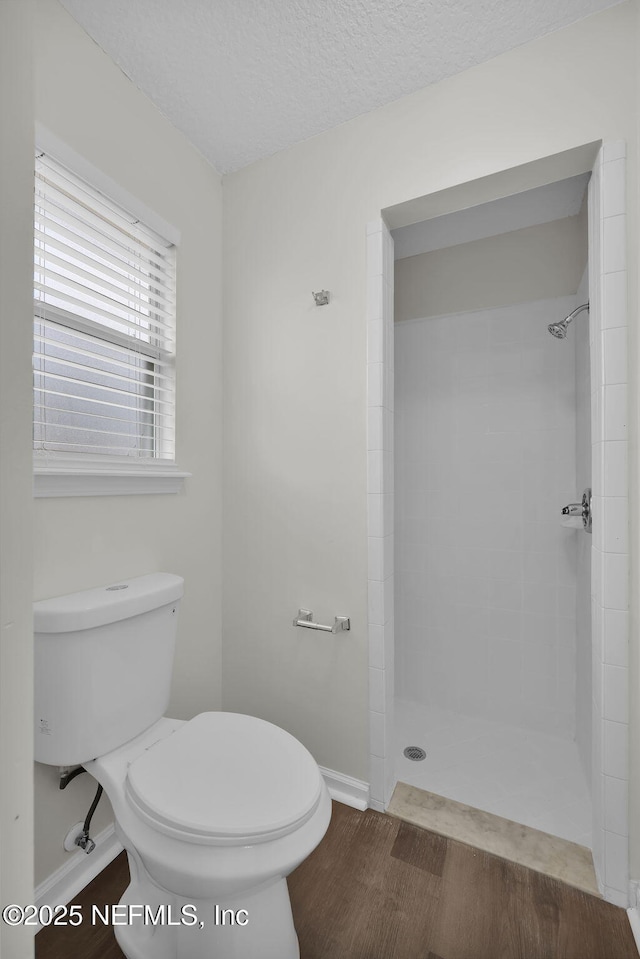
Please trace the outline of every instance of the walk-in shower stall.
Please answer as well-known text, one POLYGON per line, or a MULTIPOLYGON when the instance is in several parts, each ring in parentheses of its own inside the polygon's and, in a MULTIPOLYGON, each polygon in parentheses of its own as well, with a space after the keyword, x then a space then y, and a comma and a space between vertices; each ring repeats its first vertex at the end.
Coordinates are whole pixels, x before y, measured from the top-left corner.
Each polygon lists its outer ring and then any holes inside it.
MULTIPOLYGON (((589 703, 591 685, 579 688, 577 660, 590 645, 590 563, 579 566, 580 540, 586 538, 581 518, 560 513, 591 482, 589 458, 587 475, 577 479, 577 396, 589 403, 588 361, 588 331, 586 324, 561 343, 548 334, 548 318, 564 316, 575 309, 575 294, 456 314, 396 322, 395 479, 396 740, 400 757, 404 746, 418 744, 427 752, 422 762, 399 757, 398 779, 585 845, 591 846, 591 811, 587 778, 591 749, 589 723, 577 740, 577 696, 589 703), (585 577, 588 616, 577 622, 578 577, 585 577)), ((581 671, 580 681, 589 682, 589 671, 581 671)), ((580 446, 591 447, 589 434, 580 446)))
POLYGON ((626 905, 628 880, 626 791, 628 546, 626 438, 626 261, 624 255, 624 144, 594 147, 595 165, 569 177, 462 209, 418 222, 369 224, 369 615, 371 706, 371 789, 374 806, 385 809, 397 780, 591 848, 601 889, 608 900, 626 905))

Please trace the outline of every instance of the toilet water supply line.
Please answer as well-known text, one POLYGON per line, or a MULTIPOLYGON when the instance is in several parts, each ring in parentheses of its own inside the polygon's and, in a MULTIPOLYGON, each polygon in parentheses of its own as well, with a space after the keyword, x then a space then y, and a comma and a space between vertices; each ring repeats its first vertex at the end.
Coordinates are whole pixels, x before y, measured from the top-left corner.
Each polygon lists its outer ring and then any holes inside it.
MULTIPOLYGON (((82 831, 74 840, 75 844, 87 854, 89 854, 94 851, 96 845, 89 835, 89 830, 91 821, 103 792, 103 787, 99 784, 94 798, 84 821, 82 831)), ((85 767, 80 766, 72 770, 61 773, 60 777, 59 788, 62 790, 75 778, 82 773, 86 772, 85 767)))

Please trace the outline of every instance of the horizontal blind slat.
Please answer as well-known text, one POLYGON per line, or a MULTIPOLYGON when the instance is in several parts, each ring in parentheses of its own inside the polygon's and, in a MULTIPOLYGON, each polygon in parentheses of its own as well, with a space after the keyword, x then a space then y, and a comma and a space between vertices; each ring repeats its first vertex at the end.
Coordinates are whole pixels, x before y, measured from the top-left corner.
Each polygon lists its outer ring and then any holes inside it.
POLYGON ((145 442, 152 441, 152 437, 148 434, 129 432, 120 432, 113 430, 109 430, 107 434, 102 430, 85 426, 79 427, 74 425, 52 422, 42 424, 50 427, 56 430, 70 430, 76 433, 91 434, 98 434, 101 436, 109 438, 114 437, 125 437, 136 442, 141 441, 145 442))
MULTIPOLYGON (((41 354, 37 354, 34 358, 34 373, 44 377, 54 375, 51 369, 39 369, 37 363, 49 364, 68 371, 70 377, 74 370, 80 373, 85 372, 97 376, 108 378, 116 389, 120 388, 124 392, 136 392, 125 390, 117 385, 118 382, 131 384, 139 389, 153 391, 153 395, 164 394, 172 394, 173 390, 169 387, 160 386, 155 381, 147 383, 141 378, 150 375, 144 370, 136 370, 136 377, 132 376, 128 377, 121 374, 117 374, 73 361, 62 359, 41 354)), ((92 388, 102 388, 103 384, 95 383, 88 379, 78 376, 76 381, 83 383, 92 388)))
MULTIPOLYGON (((39 403, 35 402, 35 408, 46 412, 63 413, 71 417, 90 417, 94 419, 107 419, 112 422, 131 423, 130 418, 122 417, 107 413, 101 413, 93 411, 89 412, 82 410, 78 410, 55 406, 49 402, 45 403, 39 403)), ((169 426, 155 425, 155 430, 170 430, 169 426)), ((38 422, 44 422, 44 414, 38 414, 38 422)), ((61 395, 47 392, 45 396, 47 399, 55 395, 61 395)), ((76 397, 68 397, 71 399, 76 399, 76 397)))
MULTIPOLYGON (((85 280, 87 285, 96 284, 104 290, 125 298, 139 298, 143 301, 146 299, 163 304, 163 312, 171 317, 170 303, 166 303, 158 291, 149 287, 148 282, 145 286, 136 278, 132 279, 123 275, 119 276, 120 286, 109 278, 98 273, 91 273, 69 259, 55 255, 48 247, 42 258, 45 265, 42 271, 53 272, 64 276, 65 271, 85 280), (51 263, 60 268, 56 271, 52 270, 51 263)), ((154 304, 153 308, 154 312, 158 309, 154 304)), ((100 266, 96 264, 96 271, 100 266)))
POLYGON ((112 359, 112 354, 117 354, 118 360, 137 355, 170 364, 174 363, 173 341, 166 339, 163 345, 156 345, 157 337, 149 338, 148 334, 136 336, 128 333, 122 333, 106 326, 95 324, 89 320, 76 316, 52 305, 36 303, 34 321, 34 330, 37 336, 47 336, 51 342, 78 342, 87 353, 95 353, 106 357, 112 359))
POLYGON ((113 455, 124 456, 128 456, 132 459, 143 455, 151 459, 170 459, 170 456, 156 456, 152 450, 132 452, 131 448, 126 446, 108 443, 103 445, 83 443, 67 443, 56 441, 52 441, 40 440, 35 442, 35 448, 38 449, 66 452, 86 452, 88 451, 100 453, 105 451, 105 447, 113 452, 113 455))
POLYGON ((37 159, 35 189, 34 266, 35 315, 34 332, 34 447, 45 451, 91 453, 149 459, 172 459, 175 415, 175 376, 173 344, 175 337, 175 247, 133 216, 52 159, 43 155, 37 159))
POLYGON ((36 159, 36 177, 53 185, 62 192, 76 197, 83 204, 89 206, 100 215, 125 233, 135 226, 137 232, 145 236, 149 245, 161 249, 169 248, 171 243, 148 226, 140 222, 139 218, 110 199, 103 193, 51 160, 45 154, 36 159))
POLYGON ((96 268, 108 270, 118 276, 136 275, 155 286, 163 287, 172 292, 174 285, 173 271, 168 268, 164 270, 144 270, 132 263, 113 257, 108 257, 106 252, 86 239, 82 239, 82 251, 76 250, 72 244, 78 245, 78 235, 58 224, 54 225, 39 217, 36 210, 34 235, 36 242, 45 243, 55 249, 59 249, 64 252, 68 251, 77 255, 83 253, 91 263, 96 263, 96 268), (91 257, 86 254, 96 254, 91 257))
POLYGON ((123 258, 135 254, 138 258, 162 268, 166 251, 159 251, 145 243, 143 238, 135 236, 134 232, 120 231, 110 223, 45 182, 40 188, 36 187, 36 206, 45 218, 54 222, 58 219, 79 235, 91 237, 106 248, 112 248, 123 258))
MULTIPOLYGON (((147 397, 132 390, 126 390, 100 384, 91 383, 73 376, 63 374, 59 374, 34 370, 35 377, 45 377, 61 382, 71 383, 80 385, 87 389, 96 390, 101 390, 112 394, 124 396, 130 396, 138 399, 143 402, 147 401, 151 401, 156 404, 168 405, 170 401, 168 399, 156 397, 154 392, 154 397, 147 397)), ((36 384, 35 389, 47 391, 46 387, 36 384)))
MULTIPOLYGON (((104 356, 91 350, 73 346, 67 343, 61 343, 36 333, 34 337, 35 342, 47 347, 54 348, 80 356, 94 358, 112 366, 116 366, 124 370, 132 371, 134 367, 133 362, 104 356)), ((152 360, 143 353, 131 353, 131 358, 136 361, 147 362, 158 368, 153 370, 144 370, 144 375, 152 377, 156 380, 165 380, 169 381, 174 378, 167 372, 169 365, 159 360, 152 360)), ((53 354, 43 350, 36 350, 34 361, 36 357, 40 360, 51 359, 61 363, 65 359, 57 357, 53 354)), ((94 369, 96 367, 88 367, 94 369)))
MULTIPOLYGON (((36 266, 36 274, 40 276, 44 290, 55 296, 62 297, 67 297, 66 289, 71 289, 102 304, 102 309, 115 319, 119 319, 122 313, 133 320, 142 330, 149 324, 153 324, 160 329, 167 328, 167 322, 159 317, 163 312, 165 317, 171 315, 146 301, 136 301, 136 295, 127 296, 123 291, 120 295, 125 302, 120 301, 102 293, 95 287, 79 280, 74 276, 66 276, 49 264, 45 264, 36 266)), ((90 302, 87 306, 94 306, 90 302)))
MULTIPOLYGON (((108 311, 91 303, 86 302, 63 291, 59 291, 46 286, 36 281, 33 286, 37 291, 49 296, 53 299, 61 301, 71 307, 75 306, 133 330, 137 332, 149 333, 153 335, 161 335, 167 327, 147 317, 144 318, 149 328, 143 327, 139 324, 108 311)), ((46 306, 46 300, 42 300, 43 305, 46 306)))
MULTIPOLYGON (((52 389, 43 389, 36 387, 35 394, 41 394, 45 397, 55 396, 64 399, 85 404, 92 404, 100 409, 118 409, 127 411, 131 411, 132 407, 129 405, 103 400, 98 400, 88 397, 80 397, 76 394, 72 394, 52 389)), ((169 417, 173 414, 174 404, 167 402, 166 416, 169 417)), ((38 406, 44 405, 39 402, 38 406)))
POLYGON ((51 335, 51 330, 62 331, 68 336, 81 340, 88 339, 94 344, 95 351, 106 350, 128 356, 134 354, 173 363, 175 359, 175 353, 172 335, 162 337, 148 330, 130 330, 128 326, 124 331, 115 328, 115 324, 111 325, 93 320, 48 301, 36 300, 34 304, 34 328, 51 335))
POLYGON ((136 318, 141 327, 145 324, 152 323, 160 328, 167 326, 159 318, 162 314, 166 317, 170 315, 164 310, 143 301, 139 303, 138 308, 133 302, 135 296, 127 297, 124 291, 120 294, 124 300, 129 302, 122 302, 102 293, 93 286, 89 284, 81 282, 73 276, 67 276, 46 263, 36 271, 45 281, 42 285, 45 290, 59 297, 66 296, 65 289, 69 288, 100 302, 107 311, 114 319, 119 318, 123 312, 129 316, 136 318))

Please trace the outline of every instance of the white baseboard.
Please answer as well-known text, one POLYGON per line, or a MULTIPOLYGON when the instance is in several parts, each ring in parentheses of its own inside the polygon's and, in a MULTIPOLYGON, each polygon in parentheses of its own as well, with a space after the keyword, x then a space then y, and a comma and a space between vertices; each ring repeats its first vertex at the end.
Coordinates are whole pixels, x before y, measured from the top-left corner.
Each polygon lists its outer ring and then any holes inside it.
POLYGON ((369 807, 369 784, 333 770, 322 767, 319 767, 328 788, 331 798, 357 809, 364 810, 369 807))
POLYGON ((89 855, 79 849, 69 856, 68 860, 37 887, 35 891, 35 905, 39 907, 45 905, 65 905, 72 899, 108 865, 124 849, 115 834, 113 822, 94 838, 97 847, 89 855))
MULTIPOLYGON (((88 855, 79 849, 70 855, 67 861, 38 886, 35 891, 35 906, 66 904, 70 901, 110 863, 124 849, 115 834, 114 825, 111 824, 95 837, 96 849, 88 855)), ((332 770, 320 767, 331 797, 336 800, 359 810, 366 810, 369 805, 369 787, 367 783, 332 770)))

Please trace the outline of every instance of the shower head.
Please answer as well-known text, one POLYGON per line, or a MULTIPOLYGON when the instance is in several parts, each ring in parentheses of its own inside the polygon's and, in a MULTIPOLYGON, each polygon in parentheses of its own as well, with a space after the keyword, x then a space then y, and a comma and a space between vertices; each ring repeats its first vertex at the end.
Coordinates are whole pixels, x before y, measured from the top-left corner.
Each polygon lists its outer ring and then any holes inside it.
POLYGON ((589 309, 589 302, 578 307, 561 321, 557 323, 549 324, 548 329, 550 334, 559 339, 564 339, 567 334, 567 329, 570 322, 581 312, 589 309))
POLYGON ((559 339, 564 339, 567 334, 567 325, 566 321, 563 321, 559 323, 550 324, 548 327, 548 331, 555 337, 559 339))

